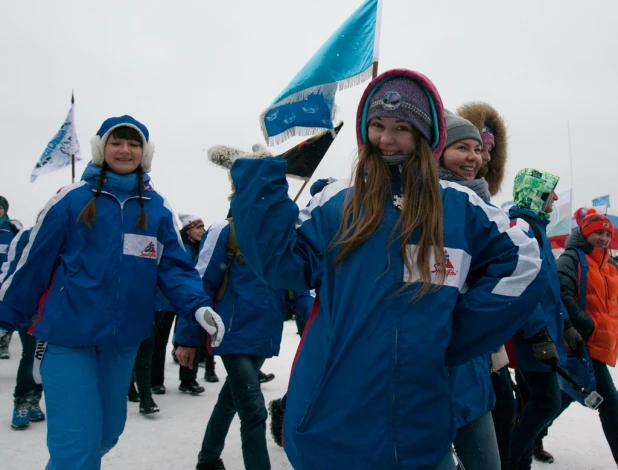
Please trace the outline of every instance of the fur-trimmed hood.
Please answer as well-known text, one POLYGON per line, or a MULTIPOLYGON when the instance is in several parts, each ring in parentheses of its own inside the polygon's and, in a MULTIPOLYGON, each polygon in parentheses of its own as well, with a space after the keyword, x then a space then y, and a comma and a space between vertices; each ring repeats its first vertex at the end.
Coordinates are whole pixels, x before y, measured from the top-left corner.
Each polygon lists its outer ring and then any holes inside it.
POLYGON ((490 128, 494 135, 495 141, 495 148, 490 152, 491 158, 485 178, 488 183, 490 194, 493 196, 499 192, 504 177, 507 160, 507 140, 508 142, 506 127, 503 119, 493 107, 486 103, 478 102, 472 102, 464 105, 457 110, 458 114, 468 120, 479 129, 480 133, 486 125, 490 128))

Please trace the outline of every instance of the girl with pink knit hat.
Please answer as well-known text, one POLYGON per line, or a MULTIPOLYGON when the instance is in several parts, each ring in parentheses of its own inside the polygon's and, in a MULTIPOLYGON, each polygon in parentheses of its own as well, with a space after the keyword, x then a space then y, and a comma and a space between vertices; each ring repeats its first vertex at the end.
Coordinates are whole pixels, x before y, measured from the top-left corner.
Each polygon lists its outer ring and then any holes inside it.
POLYGON ((235 191, 231 201, 239 246, 257 275, 271 286, 298 289, 316 289, 322 303, 309 321, 291 378, 284 422, 284 447, 293 468, 384 469, 418 469, 451 470, 455 468, 451 445, 455 434, 454 413, 446 365, 459 365, 499 347, 523 321, 546 287, 546 279, 539 275, 538 246, 518 229, 510 228, 507 216, 458 184, 438 181, 436 162, 444 149, 446 134, 443 105, 436 89, 427 77, 411 70, 395 69, 378 76, 366 88, 357 111, 358 158, 350 181, 342 180, 330 184, 301 211, 288 196, 285 160, 278 158, 238 159, 231 170, 235 191))

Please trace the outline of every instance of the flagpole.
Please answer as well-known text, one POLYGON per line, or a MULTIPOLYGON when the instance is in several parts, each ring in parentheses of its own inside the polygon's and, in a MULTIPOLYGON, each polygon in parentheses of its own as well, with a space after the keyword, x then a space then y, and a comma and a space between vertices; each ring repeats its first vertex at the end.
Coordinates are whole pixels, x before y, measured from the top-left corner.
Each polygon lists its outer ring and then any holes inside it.
POLYGON ((309 181, 309 179, 306 179, 300 189, 293 201, 296 203, 296 202, 301 194, 305 188, 309 181))
POLYGON ((381 26, 382 8, 383 0, 377 0, 377 4, 376 23, 374 41, 374 53, 373 58, 372 79, 376 78, 378 74, 379 56, 380 40, 381 26))
MULTIPOLYGON (((73 152, 72 152, 71 156, 72 176, 72 184, 75 183, 75 156, 73 152)), ((72 90, 71 104, 71 108, 73 108, 74 102, 74 90, 72 90)), ((73 120, 72 123, 73 125, 73 120)))
POLYGON ((571 198, 571 202, 575 201, 574 194, 574 182, 573 163, 572 152, 571 139, 570 126, 570 122, 568 119, 567 122, 568 139, 569 151, 570 172, 571 198))

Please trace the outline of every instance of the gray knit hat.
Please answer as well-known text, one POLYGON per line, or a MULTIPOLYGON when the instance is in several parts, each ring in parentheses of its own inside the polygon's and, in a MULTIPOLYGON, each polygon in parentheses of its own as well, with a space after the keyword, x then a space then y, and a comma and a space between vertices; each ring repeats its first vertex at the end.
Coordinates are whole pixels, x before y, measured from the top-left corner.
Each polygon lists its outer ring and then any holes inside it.
POLYGON ((480 145, 484 145, 479 131, 470 121, 447 110, 445 110, 445 114, 447 135, 445 150, 456 143, 463 140, 470 139, 477 141, 480 145))

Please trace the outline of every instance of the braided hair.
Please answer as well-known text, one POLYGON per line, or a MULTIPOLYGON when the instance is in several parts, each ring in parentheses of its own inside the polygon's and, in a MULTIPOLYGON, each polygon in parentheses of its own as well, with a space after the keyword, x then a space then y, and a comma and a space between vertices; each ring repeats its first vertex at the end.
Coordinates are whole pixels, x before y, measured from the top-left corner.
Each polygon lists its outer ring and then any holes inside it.
POLYGON ((136 222, 136 227, 146 229, 147 227, 147 215, 144 207, 143 192, 143 185, 144 187, 143 177, 144 173, 142 168, 140 164, 137 170, 138 180, 138 191, 139 197, 140 213, 136 222))
POLYGON ((105 178, 108 167, 107 162, 102 163, 98 178, 96 190, 94 196, 82 210, 76 221, 76 224, 81 218, 87 227, 91 229, 92 225, 96 218, 96 199, 100 196, 105 180, 105 178))

